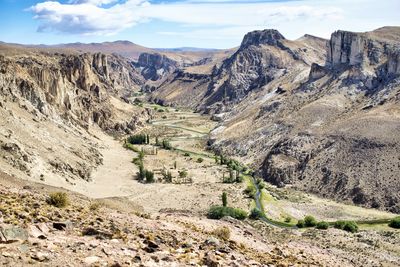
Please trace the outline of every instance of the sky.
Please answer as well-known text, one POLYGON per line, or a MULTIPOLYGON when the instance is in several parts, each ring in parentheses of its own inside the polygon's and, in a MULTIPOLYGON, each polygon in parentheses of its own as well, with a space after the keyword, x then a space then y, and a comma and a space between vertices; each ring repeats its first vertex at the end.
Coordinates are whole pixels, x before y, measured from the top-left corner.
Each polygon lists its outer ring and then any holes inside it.
POLYGON ((240 0, 85 0, 0 0, 0 41, 25 44, 54 44, 80 42, 85 43, 123 40, 127 40, 144 46, 156 48, 191 47, 214 48, 230 48, 238 46, 246 33, 254 30, 269 29, 278 29, 287 39, 296 39, 307 33, 326 38, 335 30, 368 31, 385 26, 400 26, 400 0, 252 0, 248 1, 240 0))

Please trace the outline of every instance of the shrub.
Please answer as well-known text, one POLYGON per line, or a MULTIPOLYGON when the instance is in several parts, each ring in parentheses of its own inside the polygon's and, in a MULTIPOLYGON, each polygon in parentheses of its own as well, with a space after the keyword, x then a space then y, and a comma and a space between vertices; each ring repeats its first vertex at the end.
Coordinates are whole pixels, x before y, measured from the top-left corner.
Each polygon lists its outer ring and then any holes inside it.
POLYGON ((389 226, 393 228, 400 229, 400 217, 395 217, 397 218, 392 219, 389 224, 389 226))
POLYGON ((184 154, 185 157, 190 157, 190 153, 186 152, 184 154))
POLYGON ((243 175, 237 175, 236 177, 236 181, 237 183, 241 183, 245 180, 244 179, 243 175))
POLYGON ((154 173, 151 171, 146 170, 145 172, 146 182, 147 183, 153 183, 155 181, 154 178, 154 173))
POLYGON ((305 223, 304 220, 299 220, 296 225, 298 228, 304 228, 305 227, 305 223))
POLYGON ((353 221, 337 221, 336 223, 335 221, 334 227, 338 229, 344 230, 353 233, 358 232, 358 225, 353 221))
POLYGON ((352 221, 348 221, 344 226, 343 230, 347 231, 348 232, 354 233, 358 232, 358 224, 357 226, 356 222, 352 221))
POLYGON ((139 172, 137 174, 137 178, 139 181, 143 181, 146 177, 146 170, 145 170, 142 162, 139 162, 139 172))
POLYGON ((51 193, 47 199, 46 202, 50 205, 60 208, 66 207, 69 203, 68 195, 66 193, 62 192, 54 192, 56 193, 51 193))
POLYGON ((216 206, 212 206, 208 212, 207 216, 211 219, 220 219, 226 216, 230 216, 231 217, 239 220, 243 220, 247 217, 247 213, 244 210, 230 207, 216 206))
POLYGON ((138 134, 136 135, 132 135, 127 138, 127 142, 130 144, 146 144, 147 140, 147 136, 144 134, 138 134))
POLYGON ((179 171, 179 177, 182 178, 186 178, 188 176, 188 172, 185 170, 181 170, 183 171, 179 171))
POLYGON ((227 241, 231 238, 230 237, 231 232, 229 228, 225 226, 224 226, 214 229, 211 233, 211 234, 218 238, 222 240, 227 241))
POLYGON ((344 221, 336 221, 334 224, 334 228, 340 229, 342 230, 344 229, 344 225, 347 223, 344 221))
POLYGON ((313 216, 307 215, 309 216, 305 216, 304 221, 306 227, 312 227, 316 226, 317 222, 315 218, 313 216))
POLYGON ((100 209, 103 205, 101 202, 95 201, 96 202, 91 202, 89 206, 89 210, 94 211, 96 211, 100 209))
POLYGON ((324 230, 329 228, 329 224, 327 222, 323 221, 319 222, 318 222, 316 226, 317 229, 324 229, 324 230))
POLYGON ((205 160, 202 158, 198 158, 197 161, 199 163, 201 163, 205 160))
POLYGON ((172 148, 172 146, 168 140, 163 140, 162 143, 162 147, 167 150, 171 150, 172 148))
POLYGON ((263 215, 261 211, 257 208, 253 208, 250 213, 249 218, 256 220, 262 217, 263 215))
POLYGON ((255 190, 254 186, 250 185, 244 190, 244 193, 248 195, 248 197, 253 198, 255 197, 256 193, 256 188, 255 190))
POLYGON ((227 194, 228 193, 224 192, 222 194, 222 201, 223 207, 227 207, 227 194))

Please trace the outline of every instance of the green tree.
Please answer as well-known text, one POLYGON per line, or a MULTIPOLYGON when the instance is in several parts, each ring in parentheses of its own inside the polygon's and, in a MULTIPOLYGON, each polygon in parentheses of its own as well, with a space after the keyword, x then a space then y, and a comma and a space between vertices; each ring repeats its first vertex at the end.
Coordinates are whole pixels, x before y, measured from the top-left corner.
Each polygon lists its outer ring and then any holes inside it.
POLYGON ((153 183, 155 181, 154 178, 154 173, 151 171, 146 170, 145 172, 146 182, 147 183, 153 183))
POLYGON ((143 181, 144 180, 146 176, 144 175, 146 175, 144 167, 142 162, 140 162, 139 165, 139 171, 137 175, 137 177, 139 181, 143 181))
POLYGON ((222 201, 223 207, 227 207, 227 194, 228 193, 224 192, 222 194, 222 201))
POLYGON ((392 219, 389 224, 389 228, 390 227, 397 229, 400 229, 400 217, 395 217, 397 218, 392 219))
POLYGON ((306 227, 312 227, 316 226, 317 222, 315 218, 313 216, 307 215, 309 216, 305 216, 304 221, 306 227))
POLYGON ((262 213, 258 208, 254 208, 251 210, 251 214, 250 212, 249 218, 256 220, 262 217, 262 213))

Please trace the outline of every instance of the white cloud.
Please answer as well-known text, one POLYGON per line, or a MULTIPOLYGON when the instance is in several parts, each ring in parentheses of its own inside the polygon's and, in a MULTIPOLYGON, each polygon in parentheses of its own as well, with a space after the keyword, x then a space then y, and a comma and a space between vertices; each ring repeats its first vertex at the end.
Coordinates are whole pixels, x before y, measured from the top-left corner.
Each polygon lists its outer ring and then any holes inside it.
POLYGON ((69 4, 62 4, 58 2, 43 2, 32 7, 31 11, 35 14, 35 18, 42 22, 39 31, 53 31, 77 34, 86 34, 107 35, 116 33, 133 26, 140 22, 156 19, 169 22, 173 22, 193 26, 213 26, 226 27, 228 35, 230 27, 244 27, 248 28, 273 27, 289 21, 310 20, 316 21, 321 20, 333 20, 341 17, 341 9, 329 6, 317 6, 306 5, 274 3, 268 2, 234 3, 230 0, 222 1, 207 0, 202 3, 180 2, 171 3, 151 4, 144 0, 129 0, 122 2, 115 0, 70 0, 69 4), (110 5, 104 8, 105 3, 110 5))
POLYGON ((108 8, 101 8, 102 4, 114 2, 111 0, 84 0, 86 1, 78 0, 83 3, 69 4, 62 4, 58 2, 47 1, 36 5, 29 9, 35 14, 34 18, 43 22, 37 31, 53 31, 65 33, 92 35, 108 35, 117 33, 122 30, 132 27, 146 18, 141 14, 140 9, 149 3, 144 0, 129 0, 122 4, 116 4, 108 8))

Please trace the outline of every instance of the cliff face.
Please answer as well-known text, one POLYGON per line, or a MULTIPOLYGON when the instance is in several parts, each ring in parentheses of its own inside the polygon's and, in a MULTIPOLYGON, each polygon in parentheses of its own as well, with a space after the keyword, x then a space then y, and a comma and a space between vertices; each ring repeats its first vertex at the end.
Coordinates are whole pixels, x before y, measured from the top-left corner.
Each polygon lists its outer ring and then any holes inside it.
POLYGON ((137 63, 137 67, 141 68, 141 73, 146 80, 156 81, 161 79, 167 75, 173 72, 178 66, 178 62, 175 61, 163 55, 156 53, 141 53, 137 63))
MULTIPOLYGON (((361 89, 374 90, 382 89, 385 85, 399 75, 399 59, 400 47, 397 41, 389 38, 380 38, 373 33, 357 33, 342 31, 335 31, 332 35, 327 47, 327 55, 325 67, 330 73, 342 73, 352 69, 352 71, 347 73, 347 83, 359 84, 356 86, 361 89)), ((313 68, 310 74, 311 78, 321 77, 318 73, 322 68, 313 68)))
POLYGON ((141 87, 143 80, 128 60, 115 56, 100 54, 66 54, 6 47, 0 47, 0 115, 1 119, 0 140, 0 168, 15 175, 40 180, 48 179, 54 184, 66 182, 71 183, 80 179, 89 180, 92 172, 103 160, 98 148, 98 140, 94 138, 92 132, 99 128, 109 133, 122 134, 137 130, 150 115, 146 110, 136 110, 119 99, 128 97, 141 87))
POLYGON ((218 118, 222 118, 218 128, 211 135, 212 147, 232 156, 239 157, 253 166, 267 181, 279 186, 288 185, 329 198, 352 201, 357 204, 399 212, 400 189, 397 176, 400 172, 398 152, 400 148, 399 101, 400 86, 398 69, 400 29, 392 28, 366 33, 335 32, 325 46, 325 57, 309 56, 315 47, 324 47, 324 41, 306 36, 293 42, 278 37, 275 42, 270 39, 273 34, 245 38, 245 49, 240 49, 215 72, 211 96, 216 96, 219 89, 223 89, 218 98, 207 98, 209 104, 220 103, 218 118), (281 75, 271 75, 272 70, 276 71, 281 75))
POLYGON ((16 98, 22 97, 29 102, 44 115, 55 118, 64 116, 71 116, 82 126, 94 122, 104 129, 112 129, 113 125, 109 120, 112 116, 112 111, 109 104, 109 95, 123 95, 128 91, 132 92, 135 88, 139 88, 142 82, 141 78, 136 74, 134 69, 120 58, 98 54, 67 55, 61 54, 50 55, 42 54, 37 54, 33 56, 20 56, 12 58, 3 57, 0 63, 2 75, 0 82, 0 87, 3 97, 16 98))

